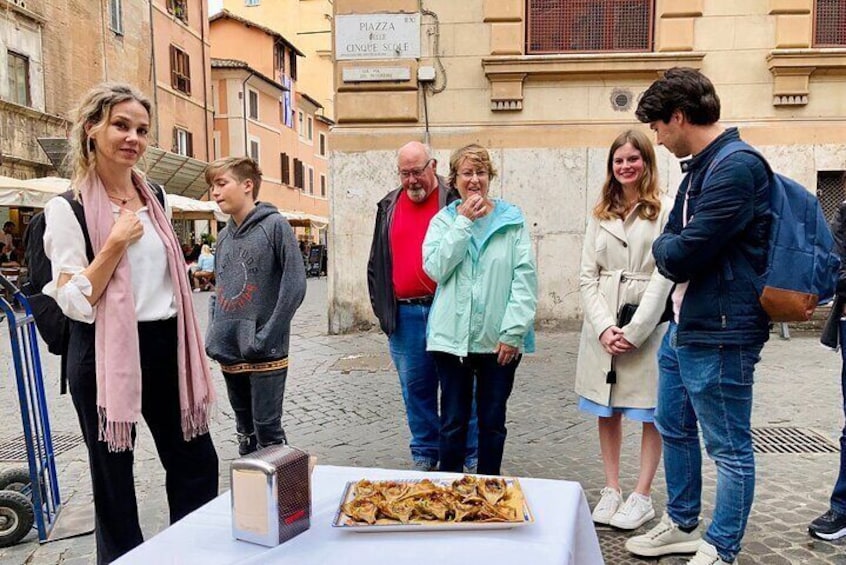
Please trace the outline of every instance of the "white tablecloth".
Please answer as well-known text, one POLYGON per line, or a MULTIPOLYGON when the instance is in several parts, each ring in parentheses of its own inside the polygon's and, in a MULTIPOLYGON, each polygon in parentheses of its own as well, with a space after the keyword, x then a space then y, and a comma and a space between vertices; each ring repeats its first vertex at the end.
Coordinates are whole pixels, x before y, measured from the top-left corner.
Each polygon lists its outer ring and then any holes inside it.
POLYGON ((604 563, 586 499, 578 482, 522 478, 520 482, 535 518, 535 523, 511 529, 481 531, 356 533, 331 527, 346 482, 367 478, 373 480, 398 478, 453 477, 449 474, 364 468, 316 466, 312 480, 312 513, 310 529, 274 549, 232 539, 230 493, 225 493, 138 547, 116 562, 121 565, 214 564, 310 564, 377 565, 424 564, 428 565, 553 564, 591 565, 604 563))

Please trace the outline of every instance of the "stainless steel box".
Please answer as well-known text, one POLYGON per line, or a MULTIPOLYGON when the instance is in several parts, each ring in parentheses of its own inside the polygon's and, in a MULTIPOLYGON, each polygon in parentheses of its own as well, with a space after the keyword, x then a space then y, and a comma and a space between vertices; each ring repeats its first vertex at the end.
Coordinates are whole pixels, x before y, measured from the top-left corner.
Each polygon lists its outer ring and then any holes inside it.
POLYGON ((285 445, 277 445, 268 447, 233 461, 230 469, 233 536, 237 539, 272 547, 284 542, 310 528, 311 502, 309 459, 307 452, 285 445))

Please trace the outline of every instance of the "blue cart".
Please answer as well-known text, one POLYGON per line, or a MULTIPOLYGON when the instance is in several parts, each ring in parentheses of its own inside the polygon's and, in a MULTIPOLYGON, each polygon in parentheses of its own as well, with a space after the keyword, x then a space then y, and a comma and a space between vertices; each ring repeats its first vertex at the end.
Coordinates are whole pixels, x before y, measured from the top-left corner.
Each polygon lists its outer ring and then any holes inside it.
POLYGON ((0 274, 0 286, 4 292, 0 297, 0 308, 8 323, 12 355, 15 372, 28 464, 28 473, 22 469, 12 469, 0 472, 0 509, 0 547, 12 545, 21 540, 35 524, 41 544, 48 541, 62 507, 57 478, 55 461, 35 322, 27 299, 6 277, 0 274))

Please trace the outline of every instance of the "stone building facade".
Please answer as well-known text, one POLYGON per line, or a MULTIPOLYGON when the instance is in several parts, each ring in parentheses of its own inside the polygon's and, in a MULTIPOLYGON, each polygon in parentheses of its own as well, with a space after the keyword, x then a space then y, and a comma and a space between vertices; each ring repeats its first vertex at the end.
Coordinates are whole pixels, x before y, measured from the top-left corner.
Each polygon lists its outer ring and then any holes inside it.
MULTIPOLYGON (((775 169, 818 191, 828 210, 846 197, 846 96, 846 3, 839 0, 750 0, 742 3, 713 0, 474 0, 456 3, 445 0, 338 0, 334 1, 336 117, 331 160, 333 225, 330 230, 330 330, 341 332, 373 323, 366 289, 366 266, 376 202, 398 183, 394 150, 409 140, 429 141, 437 153, 439 174, 446 174, 450 150, 475 141, 491 149, 499 173, 491 191, 522 207, 531 227, 539 273, 538 321, 560 323, 581 318, 577 271, 586 221, 605 176, 606 147, 624 128, 643 127, 633 116, 638 97, 665 69, 678 65, 701 69, 715 84, 722 101, 724 125, 739 126, 743 136, 767 155, 775 169), (374 30, 356 46, 356 39, 337 32, 346 17, 357 17, 374 30), (351 51, 384 48, 396 48, 392 58, 345 58, 351 51), (402 31, 404 18, 391 29, 397 15, 419 22, 412 35, 402 31)), ((682 177, 677 160, 659 148, 661 186, 673 193, 682 177)))
POLYGON ((260 200, 271 203, 288 216, 300 239, 325 243, 328 220, 328 132, 332 121, 322 116, 322 105, 301 88, 298 79, 304 53, 276 30, 224 10, 211 17, 211 32, 213 53, 212 72, 215 107, 214 134, 220 156, 249 155, 259 163, 264 175, 259 195, 260 200))

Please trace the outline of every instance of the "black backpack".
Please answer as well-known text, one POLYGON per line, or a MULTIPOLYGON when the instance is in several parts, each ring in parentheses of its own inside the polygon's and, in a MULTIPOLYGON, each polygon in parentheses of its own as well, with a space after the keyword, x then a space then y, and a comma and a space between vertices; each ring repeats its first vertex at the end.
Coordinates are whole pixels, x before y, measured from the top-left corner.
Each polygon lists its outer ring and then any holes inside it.
MULTIPOLYGON (((32 217, 23 237, 26 263, 28 268, 28 280, 21 288, 31 307, 36 326, 50 353, 64 357, 67 351, 69 339, 69 320, 52 298, 42 293, 43 287, 52 280, 52 265, 44 250, 43 241, 46 224, 43 212, 39 212, 32 217)), ((86 253, 89 263, 95 258, 87 228, 83 205, 74 198, 73 191, 68 191, 59 195, 68 201, 81 228, 85 241, 86 253)), ((148 186, 164 208, 164 193, 160 186, 148 180, 148 186)), ((63 369, 61 384, 61 394, 66 393, 66 383, 63 369)))

